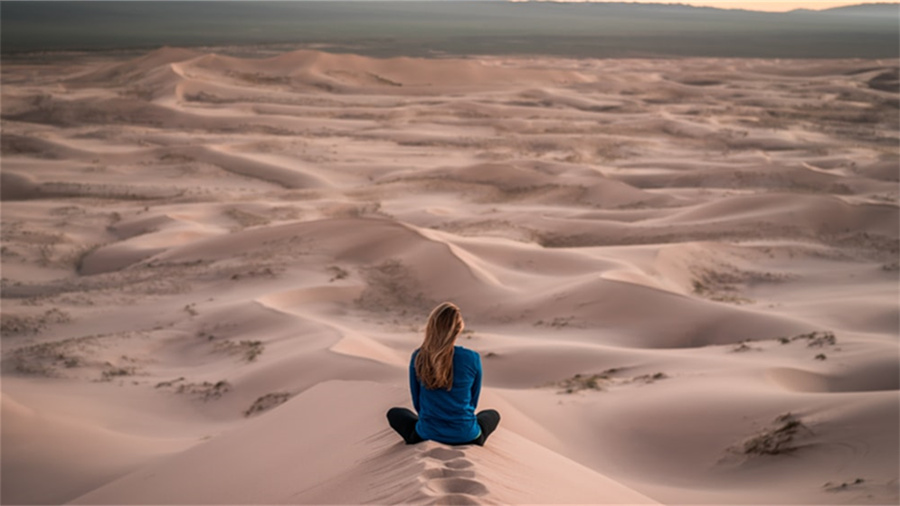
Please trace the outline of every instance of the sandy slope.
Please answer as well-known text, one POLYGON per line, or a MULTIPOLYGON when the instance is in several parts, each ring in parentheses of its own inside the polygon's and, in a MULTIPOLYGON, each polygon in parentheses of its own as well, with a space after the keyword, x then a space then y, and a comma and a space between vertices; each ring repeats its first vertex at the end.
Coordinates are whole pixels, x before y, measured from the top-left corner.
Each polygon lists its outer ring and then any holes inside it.
POLYGON ((646 503, 890 504, 898 502, 898 387, 898 103, 896 62, 863 61, 463 59, 453 60, 378 59, 303 51, 257 60, 165 47, 130 61, 111 55, 74 56, 66 66, 21 60, 5 62, 2 71, 2 502, 7 503, 646 503), (405 404, 406 365, 430 307, 444 299, 457 302, 468 320, 462 344, 481 352, 485 367, 484 407, 500 409, 504 421, 486 447, 449 448, 432 442, 406 448, 386 425, 384 411, 405 404))
POLYGON ((329 381, 310 388, 271 415, 257 419, 210 442, 130 474, 78 499, 74 503, 94 504, 124 502, 139 504, 164 503, 274 504, 279 503, 453 503, 494 502, 501 503, 542 502, 611 503, 654 503, 645 497, 593 471, 509 431, 498 437, 496 444, 486 447, 450 447, 430 442, 409 448, 396 438, 391 429, 370 420, 383 418, 383 405, 404 402, 405 390, 371 382, 329 381))

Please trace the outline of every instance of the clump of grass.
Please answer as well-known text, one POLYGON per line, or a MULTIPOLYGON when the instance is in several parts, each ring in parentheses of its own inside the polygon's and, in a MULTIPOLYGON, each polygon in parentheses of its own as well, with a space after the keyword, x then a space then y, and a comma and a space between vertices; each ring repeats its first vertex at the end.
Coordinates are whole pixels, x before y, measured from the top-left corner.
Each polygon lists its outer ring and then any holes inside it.
POLYGON ((292 394, 284 392, 273 392, 260 397, 246 410, 243 413, 246 418, 262 412, 272 409, 285 402, 292 397, 292 394))
POLYGON ((610 376, 616 369, 609 369, 599 374, 577 374, 556 384, 561 388, 560 393, 574 394, 583 390, 594 390, 603 391, 603 387, 611 381, 610 376))
POLYGON ((643 382, 648 384, 660 380, 669 378, 667 374, 660 372, 653 374, 647 374, 634 377, 631 381, 638 382, 643 382))
POLYGON ((249 362, 255 361, 258 356, 261 355, 265 348, 262 341, 254 340, 242 340, 238 342, 230 341, 223 341, 216 343, 215 350, 231 354, 241 354, 245 360, 249 362))
POLYGON ((844 482, 838 485, 833 484, 830 482, 826 482, 823 486, 824 489, 829 492, 838 492, 842 491, 847 490, 852 487, 858 485, 865 483, 865 479, 861 478, 857 478, 851 482, 844 482))
POLYGON ((331 266, 326 270, 333 275, 329 280, 329 282, 333 282, 337 280, 341 280, 346 278, 350 275, 348 271, 338 266, 331 266))
POLYGON ((206 401, 217 399, 231 390, 231 384, 224 380, 213 383, 206 381, 202 383, 188 383, 179 385, 175 392, 179 394, 187 394, 192 395, 206 401))
POLYGON ((604 391, 608 387, 625 385, 635 383, 651 384, 657 381, 669 378, 669 376, 662 372, 639 375, 631 378, 615 377, 616 374, 622 372, 623 368, 609 368, 598 374, 576 374, 572 377, 550 384, 560 388, 559 393, 571 394, 586 390, 604 391))
POLYGON ((99 336, 86 336, 25 346, 13 350, 9 357, 9 361, 18 373, 48 377, 54 377, 59 375, 58 370, 61 366, 69 369, 85 365, 86 360, 83 355, 96 345, 99 336))
POLYGON ((747 455, 779 455, 795 451, 798 447, 794 443, 796 437, 801 431, 811 433, 810 429, 797 417, 790 412, 777 417, 774 421, 774 425, 770 428, 745 441, 742 446, 742 452, 747 455))
POLYGON ((243 278, 255 278, 264 276, 269 277, 275 277, 277 272, 270 267, 260 267, 245 272, 239 273, 235 273, 231 276, 230 280, 239 280, 243 278))
POLYGON ((755 300, 744 297, 728 294, 717 294, 709 297, 710 300, 717 302, 729 303, 737 305, 753 304, 755 300))
POLYGON ((602 391, 604 384, 610 380, 607 374, 602 373, 600 374, 593 374, 589 375, 577 374, 570 378, 565 379, 559 382, 558 385, 564 393, 570 394, 585 390, 593 390, 602 391))
POLYGON ((155 388, 171 387, 172 386, 176 383, 186 380, 185 379, 184 377, 180 377, 175 379, 167 381, 160 382, 155 385, 155 388))
POLYGON ((247 361, 253 361, 263 352, 264 346, 261 341, 240 341, 240 345, 246 348, 245 357, 247 361))
POLYGON ((114 367, 102 371, 101 378, 102 381, 111 381, 115 378, 118 377, 134 375, 136 371, 136 367, 114 367))
POLYGON ((834 334, 830 332, 825 332, 818 334, 814 332, 812 336, 807 344, 808 347, 823 347, 827 345, 832 346, 836 344, 836 338, 834 334))
POLYGON ((814 331, 812 332, 798 335, 791 338, 791 341, 806 340, 808 347, 817 347, 832 346, 836 344, 836 338, 833 332, 827 331, 814 331))
POLYGON ((56 308, 52 308, 41 314, 27 315, 7 313, 0 315, 0 333, 5 336, 14 335, 32 335, 40 333, 47 328, 50 324, 70 322, 72 319, 70 314, 62 310, 56 308))
POLYGON ((544 326, 556 329, 566 328, 567 327, 574 326, 574 316, 569 316, 567 317, 556 317, 552 320, 548 322, 543 320, 539 320, 533 324, 536 327, 540 327, 544 326))

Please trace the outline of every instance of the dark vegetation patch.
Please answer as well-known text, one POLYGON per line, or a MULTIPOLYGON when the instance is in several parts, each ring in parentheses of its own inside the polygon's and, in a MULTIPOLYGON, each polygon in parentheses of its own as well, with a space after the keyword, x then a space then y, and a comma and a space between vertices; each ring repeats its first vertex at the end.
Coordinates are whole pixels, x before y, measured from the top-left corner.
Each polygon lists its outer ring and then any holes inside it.
POLYGON ((826 482, 822 487, 828 492, 840 492, 850 490, 856 488, 865 483, 865 479, 861 478, 857 478, 851 482, 843 482, 839 484, 834 484, 831 482, 826 482))
POLYGON ((661 372, 656 372, 658 373, 641 375, 632 378, 631 382, 641 382, 647 384, 653 383, 656 381, 669 378, 666 374, 661 372))
POLYGON ((836 336, 831 332, 826 332, 828 331, 820 332, 815 331, 810 333, 794 336, 791 340, 807 340, 807 347, 823 347, 827 345, 832 346, 836 344, 836 336))
MULTIPOLYGON (((255 340, 227 341, 218 341, 215 346, 215 350, 221 352, 233 355, 241 355, 243 359, 249 362, 255 361, 258 356, 261 355, 265 347, 262 341, 255 340)), ((210 340, 214 337, 210 335, 210 340)))
POLYGON ((777 417, 769 427, 740 444, 740 452, 746 455, 779 455, 793 452, 800 448, 797 444, 797 438, 803 434, 812 434, 811 430, 797 417, 791 413, 786 413, 777 417))
POLYGON ((760 348, 750 346, 748 343, 752 341, 747 340, 740 343, 734 347, 731 351, 736 353, 740 353, 752 351, 760 351, 760 348))
POLYGON ((576 324, 574 316, 570 316, 566 317, 556 317, 549 321, 541 319, 535 322, 532 326, 539 327, 547 327, 556 329, 560 329, 568 327, 582 327, 576 324))
POLYGON ((669 378, 665 373, 660 372, 635 376, 631 378, 615 377, 623 370, 619 368, 610 368, 598 374, 576 374, 572 377, 553 383, 553 386, 560 388, 559 393, 571 394, 586 390, 604 391, 607 387, 634 383, 651 384, 657 381, 669 378))
POLYGON ((175 384, 185 380, 185 378, 184 377, 180 377, 175 379, 167 381, 160 382, 155 385, 155 388, 159 388, 170 387, 174 386, 175 384))
POLYGON ((257 278, 261 277, 274 278, 278 275, 278 268, 266 267, 259 267, 255 268, 251 268, 245 271, 235 273, 230 276, 231 280, 235 281, 246 278, 257 278))
POLYGON ((51 324, 71 322, 71 316, 66 312, 56 308, 52 308, 40 314, 32 315, 28 315, 12 313, 4 313, 0 314, 0 332, 3 336, 22 335, 32 335, 40 333, 44 330, 51 324))
POLYGON ((177 394, 189 395, 197 399, 204 401, 208 401, 217 399, 230 391, 232 387, 230 383, 225 380, 221 380, 215 383, 205 381, 201 383, 186 383, 184 377, 180 377, 175 379, 158 383, 154 388, 171 388, 177 394))
POLYGON ((797 335, 790 337, 785 337, 783 336, 775 338, 778 342, 785 345, 799 341, 807 343, 807 347, 814 348, 821 348, 827 346, 834 346, 837 341, 833 332, 829 331, 813 331, 811 332, 797 335))
POLYGON ((246 418, 272 409, 285 402, 292 397, 292 394, 284 392, 274 392, 261 396, 246 410, 243 413, 246 418))
POLYGON ((349 272, 342 268, 338 266, 331 266, 326 270, 333 276, 329 280, 329 282, 333 282, 339 280, 345 279, 349 276, 349 272))
POLYGON ((111 381, 116 378, 126 376, 133 376, 136 372, 136 368, 132 366, 122 367, 118 367, 108 363, 108 368, 102 371, 101 376, 101 381, 111 381))
POLYGON ((730 265, 722 263, 713 267, 696 267, 691 270, 694 277, 692 281, 692 290, 694 294, 713 301, 737 304, 748 304, 754 301, 739 295, 740 286, 764 283, 779 283, 790 279, 786 275, 762 271, 749 271, 730 265))
POLYGON ((8 362, 16 372, 24 374, 48 377, 60 377, 60 369, 67 369, 89 365, 88 355, 92 348, 98 346, 98 341, 101 336, 86 336, 25 346, 15 349, 10 355, 8 362))
POLYGON ((570 378, 564 379, 556 384, 562 389, 560 393, 572 394, 584 390, 596 390, 600 391, 604 390, 604 386, 610 382, 611 378, 606 374, 601 374, 583 375, 579 373, 570 378))
MULTIPOLYGON (((808 348, 819 348, 832 347, 836 345, 837 341, 836 337, 832 331, 813 331, 811 332, 797 335, 790 337, 783 336, 774 338, 783 345, 788 345, 794 342, 805 342, 808 348)), ((814 360, 822 361, 827 360, 827 355, 824 353, 819 353, 814 356, 814 360)), ((840 348, 834 348, 835 351, 840 351, 840 348)))

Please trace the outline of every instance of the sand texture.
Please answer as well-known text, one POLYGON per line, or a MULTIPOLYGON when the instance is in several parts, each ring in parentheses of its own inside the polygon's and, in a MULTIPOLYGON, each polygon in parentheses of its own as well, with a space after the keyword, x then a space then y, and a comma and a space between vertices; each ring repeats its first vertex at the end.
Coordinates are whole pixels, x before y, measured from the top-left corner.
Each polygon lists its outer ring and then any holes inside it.
POLYGON ((4 61, 2 75, 2 503, 6 504, 329 504, 685 503, 700 504, 897 504, 900 359, 898 355, 898 64, 888 60, 586 59, 487 57, 464 59, 375 58, 303 50, 255 60, 202 50, 164 48, 136 57, 99 53, 4 61), (504 418, 486 446, 404 445, 383 418, 390 406, 409 406, 406 368, 432 306, 447 299, 460 305, 468 326, 459 343, 480 352, 485 366, 481 408, 497 408, 504 418))

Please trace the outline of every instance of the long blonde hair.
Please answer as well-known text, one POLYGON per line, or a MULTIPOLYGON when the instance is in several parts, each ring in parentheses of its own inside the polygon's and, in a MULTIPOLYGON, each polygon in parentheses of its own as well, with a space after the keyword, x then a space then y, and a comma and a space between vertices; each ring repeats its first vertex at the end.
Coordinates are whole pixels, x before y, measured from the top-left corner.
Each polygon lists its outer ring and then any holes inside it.
POLYGON ((464 323, 459 308, 452 303, 444 302, 436 307, 430 314, 425 331, 425 338, 416 358, 415 363, 416 376, 424 385, 428 389, 444 388, 450 391, 453 381, 453 369, 454 345, 457 337, 464 328, 464 323))

